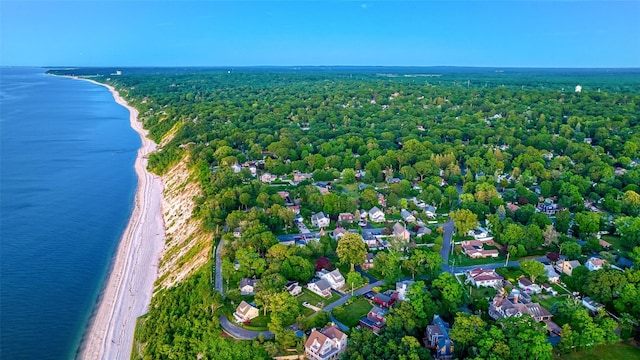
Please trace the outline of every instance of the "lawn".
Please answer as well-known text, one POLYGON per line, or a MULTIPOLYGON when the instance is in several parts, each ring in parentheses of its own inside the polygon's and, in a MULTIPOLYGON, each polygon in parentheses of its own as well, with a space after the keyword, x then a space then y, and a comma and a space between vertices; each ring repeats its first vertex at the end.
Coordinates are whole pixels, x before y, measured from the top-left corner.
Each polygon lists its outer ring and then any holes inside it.
POLYGON ((504 262, 505 258, 504 254, 500 253, 498 257, 494 258, 490 257, 482 259, 473 259, 463 254, 455 254, 450 257, 450 265, 453 265, 453 260, 455 260, 455 267, 462 267, 480 265, 487 264, 504 262))
POLYGON ((550 295, 544 294, 538 294, 540 295, 536 295, 533 299, 534 302, 537 302, 550 312, 554 304, 558 302, 566 301, 567 297, 568 296, 557 296, 555 297, 550 295))
POLYGON ((509 267, 497 268, 496 271, 497 273, 513 283, 514 282, 521 276, 524 275, 524 272, 517 268, 510 266, 509 267))
POLYGON ((602 235, 601 238, 603 240, 610 243, 611 244, 613 249, 628 250, 628 249, 623 246, 623 244, 622 240, 620 236, 610 235, 602 235))
POLYGON ((590 360, 613 359, 636 360, 640 359, 640 348, 634 346, 626 343, 618 343, 618 344, 599 346, 591 349, 575 352, 560 356, 555 356, 556 359, 571 360, 590 360))
POLYGON ((316 294, 305 288, 304 287, 302 293, 296 298, 301 305, 304 301, 314 306, 323 307, 339 299, 340 296, 332 292, 332 297, 328 299, 322 297, 316 294), (322 305, 323 306, 319 306, 319 304, 322 305))
POLYGON ((349 327, 353 327, 357 325, 360 319, 364 316, 371 310, 373 306, 366 300, 362 298, 358 298, 348 305, 339 307, 333 310, 333 313, 337 320, 349 327))
POLYGON ((497 292, 495 288, 489 287, 481 287, 477 288, 473 287, 472 290, 472 298, 481 298, 490 299, 494 297, 497 292))

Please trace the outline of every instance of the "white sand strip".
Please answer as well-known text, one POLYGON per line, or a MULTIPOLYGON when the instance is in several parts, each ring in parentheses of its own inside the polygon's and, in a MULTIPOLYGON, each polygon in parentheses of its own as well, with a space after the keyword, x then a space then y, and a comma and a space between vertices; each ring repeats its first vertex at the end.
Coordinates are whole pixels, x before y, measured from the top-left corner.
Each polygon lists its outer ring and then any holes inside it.
POLYGON ((148 172, 146 155, 155 150, 156 144, 146 137, 147 133, 137 119, 138 111, 126 102, 113 87, 90 80, 86 80, 96 84, 107 87, 113 95, 117 103, 128 109, 130 113, 130 125, 139 135, 142 141, 134 167, 138 177, 138 183, 132 215, 119 244, 106 285, 103 289, 101 297, 78 353, 80 359, 130 359, 136 318, 147 312, 153 291, 153 284, 157 277, 159 258, 165 242, 165 230, 162 212, 162 204, 163 183, 161 178, 148 172))

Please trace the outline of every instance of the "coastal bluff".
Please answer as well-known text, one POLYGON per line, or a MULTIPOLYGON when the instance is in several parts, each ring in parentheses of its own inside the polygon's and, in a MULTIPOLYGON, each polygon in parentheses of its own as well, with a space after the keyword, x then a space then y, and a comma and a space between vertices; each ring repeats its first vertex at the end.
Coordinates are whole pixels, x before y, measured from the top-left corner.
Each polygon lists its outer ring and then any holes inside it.
POLYGON ((162 288, 169 288, 175 285, 203 266, 210 258, 212 247, 212 234, 205 231, 201 220, 192 216, 195 206, 195 199, 203 194, 199 184, 194 178, 187 166, 188 162, 186 158, 180 161, 166 172, 162 177, 165 185, 162 198, 162 206, 165 225, 166 243, 160 259, 160 264, 158 270, 158 278, 155 284, 156 291, 162 288))

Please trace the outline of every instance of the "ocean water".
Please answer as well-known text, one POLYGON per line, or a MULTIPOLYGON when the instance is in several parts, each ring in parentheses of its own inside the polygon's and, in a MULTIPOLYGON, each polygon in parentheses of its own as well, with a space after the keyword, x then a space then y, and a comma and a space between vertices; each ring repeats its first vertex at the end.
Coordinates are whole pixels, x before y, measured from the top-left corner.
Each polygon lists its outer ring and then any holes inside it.
POLYGON ((130 127, 128 110, 116 104, 107 88, 83 81, 47 76, 44 69, 24 68, 0 68, 0 359, 70 359, 74 358, 111 263, 119 240, 131 214, 137 180, 133 166, 140 140, 130 127))

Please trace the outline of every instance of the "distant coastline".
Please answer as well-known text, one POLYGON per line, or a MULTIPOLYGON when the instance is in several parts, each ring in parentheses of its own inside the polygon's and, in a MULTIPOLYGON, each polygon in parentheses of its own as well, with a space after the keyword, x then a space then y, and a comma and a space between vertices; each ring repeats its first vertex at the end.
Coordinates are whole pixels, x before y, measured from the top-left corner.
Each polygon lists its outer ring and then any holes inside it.
POLYGON ((87 81, 107 88, 113 96, 115 101, 129 111, 130 126, 140 136, 142 143, 135 161, 135 169, 138 179, 133 212, 120 241, 107 278, 77 353, 79 359, 129 359, 131 354, 136 318, 146 313, 153 293, 153 285, 157 277, 158 262, 165 240, 165 229, 162 214, 162 202, 163 182, 161 178, 148 172, 146 155, 156 150, 156 144, 147 137, 147 133, 138 120, 138 111, 127 103, 113 87, 89 79, 72 76, 64 76, 77 80, 87 81))

